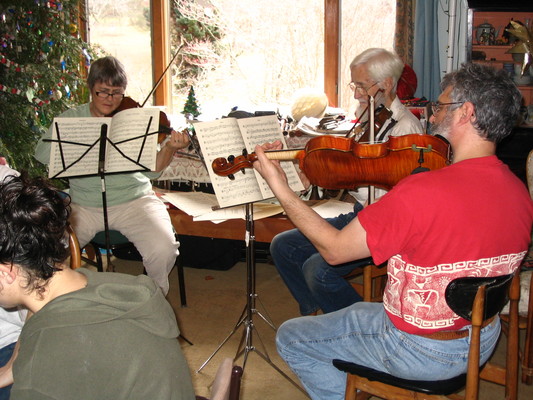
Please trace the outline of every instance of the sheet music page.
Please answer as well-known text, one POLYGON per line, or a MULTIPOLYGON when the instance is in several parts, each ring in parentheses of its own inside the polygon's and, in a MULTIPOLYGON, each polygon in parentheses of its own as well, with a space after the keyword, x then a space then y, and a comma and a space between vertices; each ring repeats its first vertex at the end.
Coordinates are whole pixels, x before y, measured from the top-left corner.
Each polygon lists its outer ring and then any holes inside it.
POLYGON ((194 217, 212 212, 214 207, 218 208, 218 203, 215 195, 201 192, 170 192, 164 194, 162 197, 167 201, 184 212, 194 217))
POLYGON ((341 214, 349 213, 353 211, 354 205, 353 203, 346 202, 333 199, 329 199, 327 200, 321 200, 316 204, 311 206, 321 217, 326 218, 331 218, 336 217, 341 214))
POLYGON ((53 126, 52 139, 61 142, 52 142, 49 169, 49 177, 66 177, 95 175, 99 173, 98 168, 101 128, 103 124, 108 126, 107 136, 126 156, 130 157, 133 161, 128 160, 107 141, 106 146, 106 159, 105 172, 130 172, 143 170, 143 166, 155 171, 157 151, 157 134, 144 136, 146 132, 156 132, 159 127, 159 108, 136 108, 122 111, 118 113, 113 117, 63 118, 59 117, 54 119, 53 126), (138 162, 141 166, 134 163, 138 162))
POLYGON ((115 145, 126 157, 125 157, 113 146, 108 142, 106 146, 106 172, 141 171, 145 167, 152 171, 156 170, 156 163, 158 134, 144 135, 147 133, 153 133, 158 131, 160 110, 157 108, 133 108, 124 110, 113 116, 108 134, 109 138, 115 145))
POLYGON ((226 158, 231 155, 237 156, 242 155, 242 151, 246 148, 244 140, 240 131, 236 118, 224 118, 215 121, 194 123, 194 128, 206 163, 208 167, 208 172, 219 203, 220 207, 227 207, 239 204, 258 201, 263 199, 263 197, 256 178, 253 172, 248 168, 245 174, 238 172, 234 174, 235 179, 231 180, 227 177, 216 175, 211 166, 214 159, 220 157, 226 158))
POLYGON ((49 177, 61 177, 94 175, 98 173, 99 144, 101 125, 108 124, 111 118, 54 118, 53 125, 52 140, 61 140, 61 143, 55 142, 51 142, 51 151, 49 167, 49 177))
MULTIPOLYGON (((244 174, 239 171, 234 174, 235 180, 230 180, 229 178, 216 175, 211 167, 213 159, 220 157, 227 158, 231 155, 237 156, 242 154, 244 148, 249 152, 253 152, 256 144, 263 144, 267 142, 272 142, 279 139, 286 146, 276 115, 266 116, 240 119, 226 118, 210 122, 195 123, 194 127, 208 168, 211 181, 221 208, 225 207, 257 201, 273 197, 273 193, 260 175, 251 168, 246 168, 244 174)), ((296 191, 304 189, 293 162, 282 163, 289 180, 290 187, 296 191)))
MULTIPOLYGON (((273 142, 279 139, 283 144, 283 148, 287 149, 287 145, 283 136, 277 116, 272 115, 267 116, 238 119, 238 123, 248 151, 250 153, 254 152, 256 145, 261 145, 268 142, 273 142)), ((289 185, 294 191, 300 191, 305 189, 299 177, 294 164, 292 161, 280 163, 287 176, 289 185)), ((257 179, 262 194, 264 199, 270 198, 274 196, 266 181, 262 178, 258 172, 254 169, 253 171, 257 179)))

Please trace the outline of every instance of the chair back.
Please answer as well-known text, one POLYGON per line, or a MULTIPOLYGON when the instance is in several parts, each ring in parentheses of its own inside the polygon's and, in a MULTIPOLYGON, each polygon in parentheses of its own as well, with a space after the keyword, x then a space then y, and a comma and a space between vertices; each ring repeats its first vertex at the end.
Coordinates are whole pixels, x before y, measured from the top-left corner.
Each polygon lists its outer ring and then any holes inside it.
POLYGON ((76 235, 74 231, 70 225, 67 226, 67 231, 69 235, 69 244, 71 256, 70 257, 70 269, 76 269, 81 267, 81 251, 79 243, 76 235))
POLYGON ((456 314, 465 319, 471 321, 475 296, 480 286, 485 286, 485 300, 483 320, 491 318, 500 312, 508 301, 508 289, 514 274, 512 274, 494 277, 468 277, 458 278, 450 282, 447 287, 445 292, 445 296, 447 304, 456 314))
POLYGON ((531 198, 533 199, 533 150, 531 150, 528 155, 526 169, 527 179, 527 183, 529 190, 531 198))

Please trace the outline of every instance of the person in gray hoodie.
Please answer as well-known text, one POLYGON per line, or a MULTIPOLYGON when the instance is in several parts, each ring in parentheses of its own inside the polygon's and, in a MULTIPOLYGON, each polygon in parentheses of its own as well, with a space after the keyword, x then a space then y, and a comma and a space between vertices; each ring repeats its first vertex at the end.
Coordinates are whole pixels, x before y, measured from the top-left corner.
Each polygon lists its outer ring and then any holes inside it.
POLYGON ((177 339, 179 332, 173 310, 161 291, 149 277, 110 273, 99 273, 85 269, 71 270, 65 262, 69 254, 67 227, 70 207, 54 188, 43 178, 30 179, 23 173, 20 177, 11 177, 0 183, 0 306, 7 308, 21 306, 27 308, 32 315, 25 324, 19 338, 20 349, 13 366, 12 400, 67 399, 129 399, 195 399, 190 373, 177 339))

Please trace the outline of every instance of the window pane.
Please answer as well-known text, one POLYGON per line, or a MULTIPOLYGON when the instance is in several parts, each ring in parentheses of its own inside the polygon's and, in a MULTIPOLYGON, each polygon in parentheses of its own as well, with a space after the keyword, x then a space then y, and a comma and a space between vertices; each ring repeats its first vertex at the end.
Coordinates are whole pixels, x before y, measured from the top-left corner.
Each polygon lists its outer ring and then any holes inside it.
MULTIPOLYGON (((117 57, 124 65, 128 78, 128 85, 126 94, 141 104, 152 89, 152 61, 151 34, 149 22, 150 0, 88 0, 89 11, 90 43, 99 46, 109 55, 117 57)), ((149 98, 146 104, 151 106, 153 98, 149 98)))
POLYGON ((349 66, 354 57, 366 49, 374 47, 380 47, 392 50, 393 46, 396 14, 396 0, 342 0, 341 17, 341 47, 340 56, 341 60, 340 65, 340 106, 345 110, 350 110, 354 108, 355 104, 352 93, 348 87, 350 80, 350 71, 349 66))
MULTIPOLYGON (((242 110, 252 111, 264 109, 276 109, 276 104, 288 105, 297 89, 308 87, 323 89, 323 48, 324 4, 323 0, 288 1, 284 0, 258 0, 252 1, 212 0, 212 6, 206 2, 198 1, 194 10, 183 5, 180 9, 181 13, 197 14, 199 19, 208 15, 212 16, 210 21, 216 23, 223 33, 220 43, 222 47, 219 58, 212 58, 212 69, 207 68, 200 81, 194 84, 196 98, 205 118, 216 118, 226 114, 236 105, 242 110)), ((183 111, 183 105, 187 97, 188 87, 178 90, 174 89, 174 113, 183 111)), ((182 0, 173 0, 175 4, 190 2, 182 0)))

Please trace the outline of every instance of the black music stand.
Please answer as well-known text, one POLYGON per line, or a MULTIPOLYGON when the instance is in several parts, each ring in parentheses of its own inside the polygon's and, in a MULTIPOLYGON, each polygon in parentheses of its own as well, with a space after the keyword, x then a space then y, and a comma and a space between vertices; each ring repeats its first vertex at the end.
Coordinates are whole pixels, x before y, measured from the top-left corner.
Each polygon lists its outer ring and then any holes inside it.
MULTIPOLYGON (((43 141, 57 143, 59 149, 59 153, 62 169, 50 178, 81 176, 76 174, 70 175, 65 175, 69 169, 84 159, 85 156, 97 145, 99 145, 98 167, 98 171, 96 175, 100 177, 101 181, 102 205, 103 210, 104 228, 106 249, 107 271, 114 271, 114 267, 110 259, 110 242, 107 203, 106 184, 105 177, 107 173, 105 168, 106 162, 106 151, 108 143, 117 150, 120 155, 138 167, 135 171, 151 171, 148 167, 142 165, 140 161, 145 147, 147 137, 159 133, 158 131, 154 132, 149 132, 153 118, 150 117, 147 124, 145 134, 126 139, 115 143, 110 140, 107 135, 107 124, 102 124, 100 130, 100 135, 94 142, 90 144, 66 140, 62 140, 58 123, 54 123, 57 139, 43 139, 43 141), (67 164, 63 150, 63 144, 67 144, 85 147, 87 149, 78 156, 73 162, 67 164), (124 153, 119 147, 120 144, 136 140, 142 140, 136 159, 133 159, 124 153)), ((94 174, 82 175, 85 176, 95 176, 94 174)), ((130 170, 120 172, 135 172, 130 170)))
POLYGON ((253 211, 253 203, 245 203, 246 215, 246 231, 245 235, 246 251, 247 281, 247 302, 236 324, 229 334, 201 366, 196 372, 199 373, 210 361, 224 345, 237 331, 243 325, 244 329, 234 360, 235 362, 242 354, 243 358, 243 363, 242 368, 245 369, 246 363, 250 352, 254 352, 258 355, 280 374, 308 397, 307 393, 293 380, 278 367, 275 365, 269 356, 256 328, 253 319, 255 313, 264 320, 273 330, 277 329, 270 319, 266 317, 257 310, 256 305, 258 298, 256 291, 256 274, 255 251, 255 241, 253 211), (255 330, 263 351, 259 350, 253 343, 253 334, 255 330))

